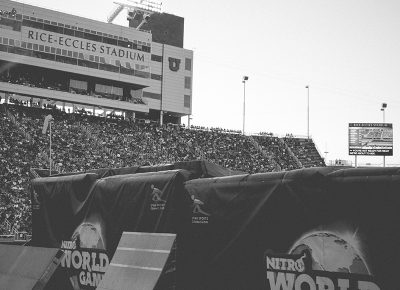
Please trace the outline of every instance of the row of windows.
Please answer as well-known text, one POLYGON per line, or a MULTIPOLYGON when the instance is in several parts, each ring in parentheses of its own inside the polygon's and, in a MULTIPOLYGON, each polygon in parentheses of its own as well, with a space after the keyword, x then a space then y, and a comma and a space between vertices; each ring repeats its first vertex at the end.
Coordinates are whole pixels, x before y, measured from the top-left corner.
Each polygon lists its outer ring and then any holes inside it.
POLYGON ((82 28, 74 26, 66 25, 59 23, 32 17, 29 17, 24 15, 22 20, 21 15, 17 14, 16 19, 12 19, 9 17, 0 17, 0 27, 7 28, 17 31, 21 31, 21 25, 34 28, 67 35, 94 41, 132 49, 150 53, 151 49, 150 43, 134 40, 130 41, 126 38, 120 37, 113 35, 82 28))
POLYGON ((4 17, 0 17, 0 28, 13 30, 14 31, 21 31, 21 22, 13 19, 9 19, 4 17))
MULTIPOLYGON (((161 100, 161 94, 154 93, 143 91, 143 97, 159 100, 161 100)), ((191 106, 191 96, 189 95, 184 95, 184 107, 186 108, 190 108, 191 106)))
MULTIPOLYGON (((33 44, 27 45, 27 48, 15 46, 11 46, 14 44, 19 44, 13 40, 12 44, 7 38, 9 45, 1 44, 1 37, 0 39, 0 51, 16 54, 59 62, 74 65, 112 72, 144 78, 149 78, 161 81, 163 76, 155 74, 152 74, 148 72, 136 70, 122 66, 118 66, 110 64, 104 63, 100 63, 93 61, 85 59, 77 53, 71 51, 61 50, 46 46, 33 44)), ((4 44, 4 37, 3 42, 4 44)))
MULTIPOLYGON (((0 44, 2 43, 6 45, 24 48, 25 49, 40 51, 53 54, 61 55, 83 60, 89 60, 87 61, 103 64, 109 64, 104 57, 102 57, 80 53, 73 51, 41 45, 36 44, 17 40, 5 38, 0 37, 0 44)), ((134 68, 130 62, 121 63, 121 61, 116 59, 112 65, 118 67, 125 67, 128 69, 133 69, 142 71, 148 69, 148 66, 137 64, 135 64, 134 68)))
MULTIPOLYGON (((47 24, 24 19, 23 21, 24 25, 49 31, 78 37, 114 45, 123 47, 136 49, 147 52, 150 52, 150 47, 146 48, 146 46, 140 46, 140 40, 138 45, 136 41, 130 42, 125 38, 121 40, 113 38, 103 37, 101 40, 101 36, 96 35, 89 33, 75 30, 47 24), (39 23, 40 27, 37 26, 39 23)), ((0 17, 0 28, 6 28, 11 29, 15 31, 21 31, 21 23, 22 22, 2 17, 0 17)), ((192 60, 189 58, 185 58, 185 70, 192 71, 192 60)), ((151 61, 162 62, 162 56, 151 54, 151 61)))

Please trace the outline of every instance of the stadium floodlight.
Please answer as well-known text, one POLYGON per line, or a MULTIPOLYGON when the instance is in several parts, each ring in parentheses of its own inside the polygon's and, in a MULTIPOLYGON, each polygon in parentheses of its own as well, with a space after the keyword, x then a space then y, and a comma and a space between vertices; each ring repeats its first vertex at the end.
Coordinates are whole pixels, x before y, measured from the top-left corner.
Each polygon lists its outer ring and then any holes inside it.
POLYGON ((382 103, 381 110, 383 113, 383 123, 385 123, 385 110, 387 107, 387 103, 382 103))
POLYGON ((244 136, 245 132, 245 95, 246 97, 245 91, 245 87, 246 81, 250 78, 247 76, 243 76, 242 82, 244 86, 244 93, 243 110, 243 126, 242 133, 244 136))
POLYGON ((307 89, 307 135, 308 139, 310 139, 309 128, 309 112, 310 114, 309 105, 309 86, 308 84, 305 88, 307 89))
MULTIPOLYGON (((383 114, 383 123, 385 123, 385 110, 387 107, 387 103, 382 103, 381 110, 383 114)), ((383 167, 385 167, 385 154, 383 157, 383 167)))

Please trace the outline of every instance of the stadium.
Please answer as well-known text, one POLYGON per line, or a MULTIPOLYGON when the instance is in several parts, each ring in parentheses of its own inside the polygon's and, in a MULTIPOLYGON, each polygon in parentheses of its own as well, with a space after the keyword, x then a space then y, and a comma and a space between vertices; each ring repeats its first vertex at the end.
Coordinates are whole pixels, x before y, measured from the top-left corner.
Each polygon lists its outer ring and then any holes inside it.
MULTIPOLYGON (((17 2, 5 0, 1 2, 0 29, 0 233, 4 244, 25 244, 38 247, 61 248, 72 257, 72 276, 77 279, 72 289, 126 289, 103 284, 113 280, 103 263, 119 265, 110 261, 117 258, 119 238, 127 232, 177 234, 178 248, 171 240, 168 249, 175 253, 164 260, 164 267, 150 289, 257 289, 266 278, 272 286, 276 281, 271 274, 261 279, 257 276, 262 265, 254 271, 237 266, 241 259, 233 255, 252 247, 250 241, 256 239, 268 243, 268 236, 257 236, 262 227, 277 231, 274 225, 263 222, 281 213, 278 209, 284 204, 289 214, 280 221, 293 233, 288 240, 297 241, 296 248, 289 253, 289 242, 278 247, 279 242, 273 238, 270 247, 278 249, 276 254, 264 254, 265 249, 258 242, 253 249, 268 261, 287 258, 289 263, 297 263, 310 237, 297 238, 317 227, 312 218, 333 226, 333 210, 306 212, 307 207, 317 208, 321 200, 317 197, 320 190, 332 204, 339 205, 331 190, 347 192, 346 182, 336 184, 336 178, 342 174, 353 181, 371 182, 371 189, 383 180, 371 178, 381 173, 354 173, 326 167, 325 162, 311 138, 299 138, 289 134, 282 138, 271 133, 245 134, 241 131, 181 124, 183 118, 192 114, 193 51, 183 48, 184 21, 182 17, 160 12, 159 6, 120 4, 106 23, 17 2), (112 19, 126 7, 129 27, 112 24, 112 19), (121 216, 116 212, 99 212, 115 201, 122 213, 129 205, 136 210, 121 216), (133 192, 143 201, 139 205, 127 196, 133 192), (80 247, 102 249, 97 252, 74 251, 80 247), (81 261, 91 256, 92 271, 81 261), (62 209, 71 202, 75 216, 62 209), (215 229, 198 228, 215 222, 215 229), (297 216, 303 216, 304 220, 290 224, 297 216), (288 198, 294 193, 299 193, 298 200, 288 198), (170 270, 181 263, 182 270, 170 270), (231 205, 226 210, 221 208, 222 203, 231 205), (221 277, 214 276, 222 266, 221 277), (140 210, 149 205, 150 213, 140 210), (197 253, 196 247, 208 246, 197 253), (200 280, 193 272, 203 273, 200 280), (115 193, 116 199, 111 198, 107 193, 115 193), (213 245, 221 251, 214 254, 213 245), (195 280, 198 286, 188 288, 195 280), (74 265, 74 257, 82 262, 74 265), (246 240, 241 237, 242 231, 246 233, 246 240), (220 235, 223 230, 227 231, 227 236, 220 235), (71 227, 67 221, 74 221, 71 227)), ((316 256, 306 255, 304 267, 291 269, 301 274, 305 267, 308 277, 315 277, 316 273, 333 281, 348 279, 350 285, 365 285, 365 289, 385 289, 375 285, 394 285, 394 280, 379 272, 375 281, 359 249, 352 247, 357 266, 347 271, 356 275, 322 273, 324 268, 314 269, 316 256)), ((36 289, 68 289, 53 283, 63 280, 54 268, 57 278, 37 279, 44 287, 36 289)), ((285 267, 271 261, 267 272, 287 276, 285 267)), ((313 236, 341 239, 327 228, 313 236)), ((396 185, 398 173, 394 168, 384 172, 396 185)), ((343 208, 344 216, 358 223, 350 208, 343 208)), ((356 206, 362 186, 355 197, 347 197, 349 204, 356 206)), ((249 257, 242 264, 252 263, 251 258, 257 259, 249 249, 249 257)), ((387 205, 368 201, 368 208, 387 205)), ((389 212, 381 217, 383 221, 392 217, 389 212)), ((309 278, 309 288, 318 283, 309 278)), ((49 258, 60 257, 55 251, 49 258)), ((360 216, 369 216, 366 209, 360 216)), ((383 226, 381 235, 388 234, 383 226)), ((385 249, 384 242, 378 249, 385 249)), ((150 274, 141 274, 149 279, 150 274)))

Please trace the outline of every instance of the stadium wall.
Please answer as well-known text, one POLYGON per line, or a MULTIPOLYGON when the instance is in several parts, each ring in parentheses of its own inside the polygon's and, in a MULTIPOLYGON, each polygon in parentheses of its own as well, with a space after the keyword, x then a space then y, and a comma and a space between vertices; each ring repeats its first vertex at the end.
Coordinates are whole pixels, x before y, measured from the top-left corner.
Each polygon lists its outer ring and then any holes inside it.
MULTIPOLYGON (((46 68, 124 83, 139 90, 143 88, 143 97, 147 107, 145 111, 152 110, 160 111, 161 109, 179 117, 190 114, 192 93, 191 88, 193 72, 193 52, 179 47, 153 42, 150 32, 93 20, 8 0, 3 0, 0 5, 0 10, 13 13, 0 15, 0 60, 46 68), (190 66, 184 65, 190 61, 190 66)), ((66 96, 65 102, 74 102, 75 95, 66 96)), ((136 110, 128 106, 127 110, 136 110)), ((17 91, 9 93, 20 93, 17 91)))

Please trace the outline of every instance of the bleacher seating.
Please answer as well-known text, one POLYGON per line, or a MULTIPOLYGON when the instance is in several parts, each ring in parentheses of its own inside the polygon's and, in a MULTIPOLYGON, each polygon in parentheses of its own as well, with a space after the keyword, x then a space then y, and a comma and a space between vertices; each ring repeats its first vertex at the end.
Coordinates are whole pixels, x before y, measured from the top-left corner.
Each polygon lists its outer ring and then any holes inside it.
POLYGON ((292 151, 299 160, 301 162, 302 166, 307 168, 310 167, 316 167, 325 166, 325 163, 323 159, 316 148, 314 143, 312 139, 302 138, 297 138, 289 137, 284 139, 284 141, 292 151))
POLYGON ((62 172, 80 172, 95 168, 161 164, 200 159, 204 159, 231 169, 251 173, 296 169, 301 167, 324 166, 323 160, 311 140, 275 137, 271 134, 262 134, 258 136, 243 136, 240 131, 225 130, 218 128, 193 127, 189 129, 183 126, 170 124, 161 126, 154 122, 127 121, 111 117, 106 118, 82 114, 68 114, 60 111, 53 106, 44 109, 36 107, 29 107, 18 104, 0 105, 1 128, 0 133, 0 178, 0 234, 6 234, 1 227, 6 219, 20 231, 31 232, 29 181, 29 168, 48 168, 49 141, 48 134, 42 134, 43 121, 46 115, 51 114, 54 118, 52 125, 52 151, 53 167, 62 172))

